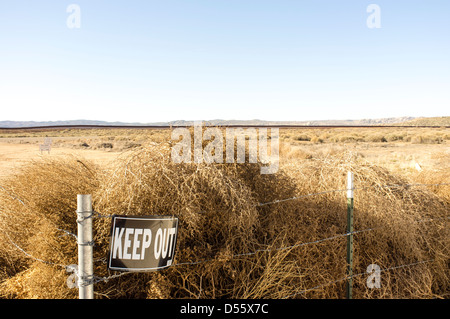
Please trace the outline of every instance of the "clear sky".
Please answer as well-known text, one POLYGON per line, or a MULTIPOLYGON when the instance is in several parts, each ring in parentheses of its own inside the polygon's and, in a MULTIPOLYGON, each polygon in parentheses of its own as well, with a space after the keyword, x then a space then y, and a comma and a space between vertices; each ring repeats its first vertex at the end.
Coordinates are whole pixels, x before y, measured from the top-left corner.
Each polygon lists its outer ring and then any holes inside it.
POLYGON ((450 0, 442 0, 207 0, 109 1, 92 0, 48 1, 0 0, 0 120, 36 121, 81 119, 132 122, 227 119, 298 120, 354 119, 405 116, 448 116, 450 107, 450 0), (380 9, 379 21, 381 28, 368 28, 367 20, 374 12, 366 12, 369 4, 376 4, 380 9), (80 28, 69 28, 67 20, 72 21, 74 11, 66 12, 70 3, 80 7, 80 28))

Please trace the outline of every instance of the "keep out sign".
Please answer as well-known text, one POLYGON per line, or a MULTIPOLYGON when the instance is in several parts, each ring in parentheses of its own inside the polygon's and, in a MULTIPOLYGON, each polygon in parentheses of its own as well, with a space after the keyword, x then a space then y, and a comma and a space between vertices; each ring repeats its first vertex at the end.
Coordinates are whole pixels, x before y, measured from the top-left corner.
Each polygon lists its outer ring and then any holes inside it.
POLYGON ((167 216, 113 216, 112 220, 110 249, 108 265, 109 269, 117 271, 153 271, 169 267, 173 262, 176 244, 178 221, 177 217, 167 216))

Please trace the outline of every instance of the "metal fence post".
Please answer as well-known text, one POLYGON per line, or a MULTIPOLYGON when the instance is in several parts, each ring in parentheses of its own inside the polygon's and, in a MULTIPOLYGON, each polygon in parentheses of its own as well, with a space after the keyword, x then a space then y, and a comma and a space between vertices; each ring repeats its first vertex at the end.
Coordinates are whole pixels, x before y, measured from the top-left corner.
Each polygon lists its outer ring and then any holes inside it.
POLYGON ((346 294, 347 299, 352 299, 352 281, 353 269, 352 265, 353 261, 353 234, 351 234, 353 231, 353 212, 354 196, 353 192, 354 186, 354 178, 353 173, 349 171, 347 175, 347 233, 351 233, 347 237, 347 254, 348 276, 346 294))
POLYGON ((93 270, 93 256, 92 221, 92 202, 91 195, 77 195, 77 206, 78 242, 78 277, 79 299, 94 299, 93 279, 94 277, 93 270))

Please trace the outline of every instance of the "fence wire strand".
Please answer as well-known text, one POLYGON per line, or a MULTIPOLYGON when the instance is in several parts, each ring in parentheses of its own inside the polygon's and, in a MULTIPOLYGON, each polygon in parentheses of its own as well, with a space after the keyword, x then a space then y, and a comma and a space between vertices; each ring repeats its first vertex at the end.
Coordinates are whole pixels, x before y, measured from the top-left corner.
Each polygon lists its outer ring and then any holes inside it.
MULTIPOLYGON (((293 298, 294 297, 304 293, 322 288, 328 286, 335 284, 339 282, 348 280, 352 278, 364 275, 368 275, 370 273, 365 272, 361 272, 363 273, 354 274, 350 276, 345 276, 339 279, 328 282, 311 288, 305 289, 288 296, 285 296, 283 299, 293 298)), ((424 261, 420 261, 408 264, 404 264, 387 268, 378 270, 381 272, 384 272, 393 270, 403 268, 414 266, 434 261, 435 260, 426 260, 424 261)))
MULTIPOLYGON (((321 195, 338 192, 347 192, 350 188, 342 189, 329 190, 321 192, 313 193, 302 195, 297 196, 285 199, 276 200, 268 202, 260 203, 254 205, 257 207, 274 204, 280 203, 288 201, 301 199, 313 196, 321 195)), ((364 190, 372 188, 401 188, 419 186, 446 186, 450 185, 450 183, 428 184, 422 184, 417 183, 413 184, 402 184, 380 185, 376 185, 357 187, 352 188, 352 190, 364 190)))
MULTIPOLYGON (((286 246, 275 248, 259 249, 252 252, 247 253, 235 254, 228 257, 229 260, 235 259, 239 257, 256 255, 257 253, 283 250, 295 248, 311 244, 316 244, 327 241, 352 235, 370 231, 374 230, 378 230, 384 228, 383 226, 379 226, 381 227, 362 229, 364 230, 358 230, 320 239, 314 241, 298 243, 290 246, 286 246)), ((184 266, 190 266, 197 265, 213 261, 216 259, 211 257, 210 259, 198 260, 200 261, 186 262, 174 263, 171 267, 184 266)), ((95 282, 107 281, 114 278, 120 277, 124 275, 135 273, 130 271, 117 274, 107 277, 100 278, 95 282)), ((335 283, 342 280, 365 274, 364 272, 360 274, 356 274, 351 276, 347 276, 342 279, 325 284, 309 289, 308 290, 313 290, 319 288, 317 287, 326 286, 335 283)), ((416 222, 425 222, 435 220, 439 220, 450 219, 450 217, 445 218, 433 219, 425 219, 416 222)), ((390 268, 383 270, 383 271, 410 266, 410 264, 390 268)))
MULTIPOLYGON (((374 228, 370 228, 348 232, 308 242, 299 243, 289 246, 274 248, 259 249, 248 253, 235 254, 228 257, 229 260, 240 257, 256 255, 257 253, 264 252, 284 250, 291 249, 312 244, 318 244, 327 241, 352 235, 384 228, 384 226, 374 228)), ((339 192, 345 192, 350 189, 340 189, 330 190, 302 195, 290 198, 271 201, 263 203, 259 203, 254 206, 258 207, 315 196, 339 192)), ((78 277, 78 271, 71 265, 67 265, 46 261, 30 254, 18 245, 12 241, 10 237, 6 234, 9 241, 20 251, 27 257, 39 262, 49 265, 57 266, 66 269, 66 271, 73 271, 78 277)), ((377 185, 357 187, 351 188, 354 190, 364 190, 372 188, 400 188, 420 186, 448 186, 450 183, 428 184, 405 184, 377 185)), ((285 297, 282 299, 291 298, 310 291, 319 289, 348 279, 367 274, 368 273, 358 273, 335 280, 310 288, 300 291, 285 297)), ((85 284, 89 285, 101 282, 106 282, 112 279, 124 276, 124 275, 138 273, 131 271, 123 272, 106 277, 95 276, 85 284)), ((382 272, 413 266, 434 261, 432 260, 426 260, 413 263, 400 265, 379 270, 382 272)), ((196 265, 216 260, 214 258, 190 262, 182 262, 173 264, 171 267, 191 265, 196 265)), ((93 210, 92 214, 87 218, 111 218, 115 215, 105 215, 93 210)), ((8 192, 4 187, 0 186, 0 189, 4 190, 7 194, 25 206, 25 203, 19 198, 8 192)), ((430 218, 417 221, 418 222, 424 222, 436 220, 450 219, 450 217, 436 219, 430 218)), ((62 229, 57 229, 68 235, 72 236, 77 240, 77 235, 62 229)))

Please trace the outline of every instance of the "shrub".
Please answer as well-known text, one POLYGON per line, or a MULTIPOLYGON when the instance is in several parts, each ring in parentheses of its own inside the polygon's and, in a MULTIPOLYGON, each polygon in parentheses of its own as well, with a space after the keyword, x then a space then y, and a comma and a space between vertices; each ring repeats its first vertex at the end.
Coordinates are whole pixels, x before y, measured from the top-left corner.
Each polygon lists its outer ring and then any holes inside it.
MULTIPOLYGON (((345 294, 345 279, 346 236, 337 236, 346 233, 346 200, 344 192, 334 192, 266 205, 259 204, 328 190, 345 189, 345 175, 348 170, 355 172, 355 185, 368 188, 355 193, 355 230, 374 229, 355 235, 354 273, 364 273, 369 264, 376 263, 383 269, 424 260, 435 260, 430 263, 383 272, 383 289, 367 289, 364 276, 354 277, 354 298, 429 298, 448 292, 449 272, 448 265, 450 237, 444 232, 449 203, 425 188, 377 187, 381 185, 402 185, 408 181, 346 152, 292 163, 271 175, 260 175, 260 164, 174 164, 170 158, 170 148, 165 145, 154 145, 124 153, 110 170, 103 171, 87 161, 74 158, 54 160, 45 157, 27 166, 6 181, 0 193, 0 239, 3 244, 0 248, 0 265, 3 270, 0 295, 7 298, 77 298, 77 291, 66 287, 67 271, 61 265, 77 264, 76 241, 61 230, 76 233, 76 194, 92 194, 94 209, 102 214, 145 215, 176 215, 180 221, 176 258, 173 266, 161 272, 131 274, 96 283, 97 298, 279 298, 293 295, 299 298, 343 298, 345 294), (28 257, 14 246, 13 241, 32 256, 55 264, 48 265, 28 257), (302 294, 297 292, 317 286, 322 286, 302 294), (419 222, 431 218, 433 222, 419 222), (322 241, 330 236, 336 239, 322 241), (296 245, 309 242, 314 244, 296 245)), ((110 218, 95 218, 94 223, 94 273, 104 278, 111 275, 102 261, 109 251, 110 218)))
POLYGON ((311 141, 311 137, 310 137, 306 135, 301 135, 295 138, 298 141, 311 141))
POLYGON ((397 141, 403 141, 404 136, 401 134, 395 133, 391 133, 386 136, 386 140, 390 142, 397 141))
POLYGON ((316 136, 314 136, 311 138, 311 142, 316 143, 322 143, 325 141, 321 138, 316 136))
POLYGON ((368 141, 373 142, 387 142, 387 140, 384 136, 380 134, 375 134, 377 135, 372 135, 368 136, 368 141))

